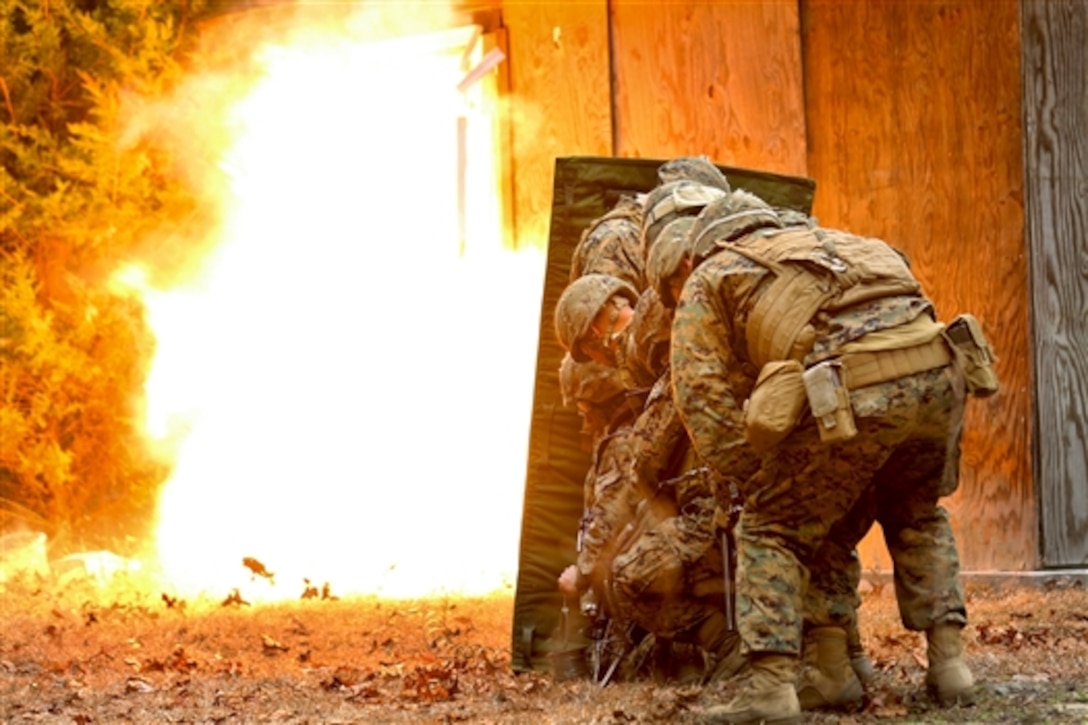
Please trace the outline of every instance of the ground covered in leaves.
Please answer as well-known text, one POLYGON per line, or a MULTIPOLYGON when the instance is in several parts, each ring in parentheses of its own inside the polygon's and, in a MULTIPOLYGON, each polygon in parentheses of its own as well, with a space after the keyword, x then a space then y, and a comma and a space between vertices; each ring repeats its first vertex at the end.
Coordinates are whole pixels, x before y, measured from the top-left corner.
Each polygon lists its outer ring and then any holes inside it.
MULTIPOLYGON (((184 602, 162 595, 68 585, 61 590, 40 582, 8 584, 0 595, 0 720, 4 723, 238 723, 247 722, 340 723, 424 722, 525 723, 699 722, 701 709, 730 697, 736 686, 661 685, 650 680, 610 684, 602 689, 587 681, 556 681, 549 672, 513 673, 509 665, 513 595, 473 599, 439 598, 410 602, 317 596, 287 603, 252 605, 230 595, 219 602, 184 602)), ((862 609, 863 635, 879 674, 867 693, 866 709, 852 714, 806 714, 806 723, 934 722, 1035 723, 1088 723, 1088 593, 1080 582, 1059 580, 1050 587, 969 589, 971 623, 967 630, 968 659, 980 684, 977 705, 943 710, 934 706, 922 692, 925 657, 924 639, 901 628, 890 586, 867 592, 862 609)))

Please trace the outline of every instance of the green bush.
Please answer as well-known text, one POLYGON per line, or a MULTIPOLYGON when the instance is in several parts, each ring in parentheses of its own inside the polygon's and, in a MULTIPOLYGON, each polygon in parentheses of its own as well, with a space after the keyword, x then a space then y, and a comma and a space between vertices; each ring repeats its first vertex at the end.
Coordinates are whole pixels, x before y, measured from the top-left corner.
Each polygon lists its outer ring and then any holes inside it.
POLYGON ((141 256, 174 220, 193 218, 197 206, 192 194, 171 173, 170 150, 144 140, 122 144, 121 130, 126 99, 154 98, 169 91, 182 77, 181 61, 204 3, 192 0, 4 0, 0 46, 0 272, 3 286, 0 301, 0 530, 24 526, 46 531, 59 549, 107 546, 119 550, 148 533, 157 491, 168 471, 148 454, 139 431, 142 388, 154 342, 139 302, 112 290, 110 276, 125 263, 141 256))

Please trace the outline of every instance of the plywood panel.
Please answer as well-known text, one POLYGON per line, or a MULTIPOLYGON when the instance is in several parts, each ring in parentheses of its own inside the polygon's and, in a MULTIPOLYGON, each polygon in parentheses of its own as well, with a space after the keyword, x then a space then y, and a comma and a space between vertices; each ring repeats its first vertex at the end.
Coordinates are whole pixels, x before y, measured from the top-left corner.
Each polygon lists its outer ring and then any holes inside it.
POLYGON ((799 175, 807 175, 798 3, 794 0, 773 2, 648 3, 643 0, 612 0, 616 149, 617 156, 665 158, 702 153, 721 164, 799 175))
MULTIPOLYGON (((883 238, 910 254, 915 271, 934 300, 942 320, 964 311, 980 317, 997 350, 1002 391, 991 399, 970 401, 959 492, 948 500, 965 570, 1024 570, 1037 565, 1036 493, 1032 480, 1032 392, 1028 276, 1024 232, 1018 0, 982 0, 844 3, 839 0, 801 1, 810 177, 817 179, 816 213, 824 223, 883 238)), ((862 554, 865 565, 888 560, 870 541, 862 554)))
POLYGON ((1036 481, 1040 491, 1042 562, 1044 566, 1082 566, 1088 563, 1088 265, 1088 91, 1088 5, 1082 0, 1024 0, 1021 15, 1024 27, 1023 67, 1027 228, 1031 256, 1037 438, 1036 481))
POLYGON ((555 158, 576 155, 612 155, 612 122, 609 82, 608 21, 606 0, 593 0, 574 3, 504 2, 503 23, 508 33, 509 113, 511 124, 511 167, 513 180, 515 234, 518 246, 544 246, 547 237, 555 158))

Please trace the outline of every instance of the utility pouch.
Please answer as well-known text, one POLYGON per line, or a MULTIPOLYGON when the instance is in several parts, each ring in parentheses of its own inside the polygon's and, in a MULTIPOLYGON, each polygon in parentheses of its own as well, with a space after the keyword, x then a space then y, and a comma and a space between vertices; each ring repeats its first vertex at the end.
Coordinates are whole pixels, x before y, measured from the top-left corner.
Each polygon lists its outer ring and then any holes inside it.
POLYGON ((945 329, 945 334, 963 367, 968 392, 977 397, 989 397, 998 391, 999 385, 993 365, 996 359, 979 322, 973 315, 963 314, 956 317, 945 329))
POLYGON ((804 371, 802 378, 809 405, 818 426, 821 442, 830 443, 848 440, 858 434, 849 397, 849 392, 844 384, 841 363, 837 360, 829 360, 820 363, 804 371))
POLYGON ((806 399, 805 388, 802 378, 804 367, 797 360, 783 360, 767 363, 761 370, 751 395, 745 405, 745 422, 746 438, 751 447, 759 453, 776 445, 793 430, 801 416, 806 399))

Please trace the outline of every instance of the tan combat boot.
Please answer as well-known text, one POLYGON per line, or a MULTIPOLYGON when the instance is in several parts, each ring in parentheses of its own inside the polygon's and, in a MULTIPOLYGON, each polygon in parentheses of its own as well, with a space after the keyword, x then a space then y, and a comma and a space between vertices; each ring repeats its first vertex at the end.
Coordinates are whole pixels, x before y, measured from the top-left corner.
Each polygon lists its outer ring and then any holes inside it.
POLYGON ((961 704, 972 704, 974 700, 974 679, 964 659, 963 652, 962 627, 955 624, 937 624, 926 631, 928 650, 928 669, 925 681, 927 688, 942 706, 961 704))
POLYGON ((803 667, 801 679, 797 689, 798 697, 802 709, 807 710, 826 708, 852 710, 862 705, 863 688, 852 666, 847 643, 847 633, 839 627, 824 626, 811 629, 805 635, 803 645, 803 667))
POLYGON ((703 682, 707 684, 726 680, 739 673, 747 663, 747 659, 741 651, 741 641, 738 633, 730 628, 727 617, 720 611, 712 610, 710 615, 699 628, 695 635, 695 641, 704 653, 705 666, 703 682))
POLYGON ((741 724, 746 723, 787 724, 800 723, 802 719, 801 709, 795 688, 799 659, 793 655, 765 652, 752 655, 749 664, 749 673, 747 681, 738 695, 726 705, 708 708, 704 713, 704 721, 710 723, 726 723, 741 724))

